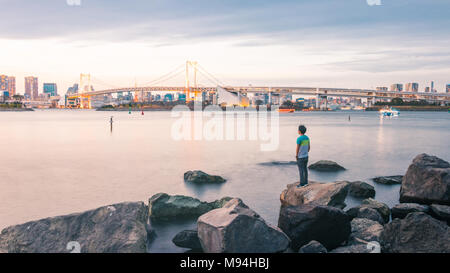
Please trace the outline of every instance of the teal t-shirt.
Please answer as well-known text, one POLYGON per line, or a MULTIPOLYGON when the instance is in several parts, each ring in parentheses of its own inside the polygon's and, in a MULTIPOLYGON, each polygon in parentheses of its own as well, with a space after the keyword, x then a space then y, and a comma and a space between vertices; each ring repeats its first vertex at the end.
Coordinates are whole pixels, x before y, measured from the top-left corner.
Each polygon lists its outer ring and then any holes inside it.
POLYGON ((305 135, 303 135, 297 138, 297 144, 300 145, 299 154, 298 153, 298 158, 304 158, 308 157, 310 141, 309 137, 305 135))

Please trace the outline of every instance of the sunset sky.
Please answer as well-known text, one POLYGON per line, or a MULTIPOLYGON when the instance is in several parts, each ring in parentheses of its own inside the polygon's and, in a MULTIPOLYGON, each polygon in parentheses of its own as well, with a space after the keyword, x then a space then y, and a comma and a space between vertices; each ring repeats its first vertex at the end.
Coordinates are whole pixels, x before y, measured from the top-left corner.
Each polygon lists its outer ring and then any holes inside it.
MULTIPOLYGON (((90 73, 95 78, 94 87, 98 89, 119 86, 132 86, 147 83, 189 60, 197 61, 212 74, 228 85, 302 86, 362 88, 372 88, 398 83, 419 82, 421 92, 433 79, 437 89, 443 93, 445 85, 450 83, 450 0, 381 0, 381 5, 368 5, 366 0, 195 0, 126 0, 81 0, 81 6, 69 5, 67 0, 0 0, 0 73, 17 77, 17 92, 23 93, 23 77, 31 75, 39 77, 40 93, 44 82, 57 82, 60 94, 64 94, 69 86, 78 81, 80 73, 90 73)), ((183 85, 182 77, 172 83, 183 85)))

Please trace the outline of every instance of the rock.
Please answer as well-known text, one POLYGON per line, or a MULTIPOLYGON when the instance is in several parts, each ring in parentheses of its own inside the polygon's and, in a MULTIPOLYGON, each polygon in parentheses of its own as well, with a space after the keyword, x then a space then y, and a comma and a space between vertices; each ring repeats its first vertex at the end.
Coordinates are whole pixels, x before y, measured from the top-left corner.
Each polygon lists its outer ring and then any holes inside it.
POLYGON ((300 248, 299 253, 327 253, 327 249, 321 244, 318 242, 313 240, 304 246, 300 248))
POLYGON ((375 182, 381 184, 389 185, 400 184, 402 183, 402 180, 403 176, 401 175, 398 175, 394 176, 386 176, 376 177, 372 179, 375 182))
POLYGON ((333 172, 337 171, 346 170, 346 169, 335 162, 333 161, 325 160, 321 160, 311 165, 310 164, 309 169, 317 171, 326 172, 333 172))
POLYGON ((149 199, 149 215, 152 220, 160 220, 167 221, 172 219, 181 218, 196 218, 203 214, 207 212, 221 207, 232 198, 228 197, 223 198, 210 203, 201 201, 195 198, 186 196, 178 195, 171 196, 164 193, 160 193, 153 196, 149 199))
POLYGON ((360 181, 350 182, 349 193, 349 195, 354 197, 363 198, 371 198, 375 197, 376 191, 375 193, 375 188, 371 185, 365 182, 360 181))
POLYGON ((189 171, 184 174, 184 181, 189 183, 208 184, 214 184, 223 183, 227 181, 223 178, 219 176, 214 175, 210 175, 202 171, 196 170, 194 171, 189 171))
POLYGON ((356 245, 343 246, 330 251, 330 253, 371 253, 372 253, 372 251, 368 245, 364 244, 358 244, 356 245))
POLYGON ((295 161, 273 161, 271 162, 266 162, 260 163, 257 165, 268 166, 288 166, 297 165, 297 162, 295 161))
POLYGON ((402 219, 406 217, 409 213, 416 212, 421 212, 428 213, 429 211, 429 206, 426 205, 422 205, 414 203, 401 203, 403 204, 398 204, 391 209, 392 216, 393 220, 394 218, 398 218, 402 219))
POLYGON ((328 206, 318 206, 309 204, 307 205, 281 207, 278 226, 287 234, 292 241, 290 246, 296 251, 309 242, 314 240, 319 242, 328 249, 333 249, 341 245, 341 243, 347 240, 351 231, 350 221, 348 216, 340 209, 328 206))
POLYGON ((213 210, 199 217, 198 222, 198 236, 201 242, 202 248, 205 253, 277 253, 285 251, 289 246, 290 241, 287 235, 279 229, 268 224, 255 212, 249 208, 239 199, 232 199, 222 208, 213 210))
POLYGON ((431 215, 440 220, 446 221, 450 226, 450 206, 440 205, 434 204, 432 205, 431 206, 431 215))
POLYGON ((356 218, 351 221, 351 233, 348 245, 361 244, 367 245, 368 242, 379 242, 380 236, 383 229, 383 225, 375 221, 369 219, 363 218, 356 218))
POLYGON ((280 196, 280 200, 283 206, 295 206, 305 204, 311 204, 328 206, 332 206, 340 208, 344 208, 345 204, 344 202, 347 196, 349 184, 349 182, 342 181, 344 182, 325 183, 311 182, 306 186, 301 188, 297 188, 298 183, 287 185, 287 189, 282 192, 280 196))
POLYGON ((75 246, 79 244, 81 253, 145 253, 147 248, 147 244, 152 239, 153 233, 148 220, 148 207, 142 202, 134 203, 123 203, 102 207, 97 209, 75 214, 44 219, 6 228, 2 232, 0 236, 0 245, 6 246, 7 251, 11 253, 69 253, 71 250, 69 242, 75 246))
POLYGON ((363 206, 358 206, 350 209, 346 212, 350 217, 351 219, 358 218, 368 219, 377 222, 382 225, 386 224, 383 218, 379 212, 373 208, 367 206, 361 205, 363 206))
POLYGON ((202 249, 199 238, 198 237, 198 232, 195 230, 186 230, 177 234, 172 240, 172 241, 176 246, 184 248, 188 248, 192 250, 202 250, 202 249))
POLYGON ((409 214, 403 219, 394 219, 391 223, 387 224, 381 234, 380 241, 383 252, 390 253, 450 253, 450 229, 447 224, 421 212, 414 212, 409 214))
POLYGON ((422 154, 417 156, 409 167, 405 176, 403 177, 402 184, 400 191, 400 203, 406 203, 433 204, 450 205, 450 163, 437 157, 424 154, 422 154))
POLYGON ((362 201, 362 206, 366 206, 374 209, 378 211, 383 218, 383 219, 385 223, 389 222, 390 218, 390 214, 391 214, 389 206, 388 206, 385 204, 377 201, 371 198, 369 198, 362 201))

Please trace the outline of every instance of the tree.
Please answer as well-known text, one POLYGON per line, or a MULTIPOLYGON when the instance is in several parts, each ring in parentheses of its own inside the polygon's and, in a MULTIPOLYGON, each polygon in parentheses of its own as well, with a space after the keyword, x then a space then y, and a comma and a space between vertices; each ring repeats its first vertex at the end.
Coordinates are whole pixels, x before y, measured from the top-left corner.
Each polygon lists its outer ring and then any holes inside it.
POLYGON ((403 105, 404 103, 403 99, 399 98, 393 98, 391 101, 391 105, 403 105))

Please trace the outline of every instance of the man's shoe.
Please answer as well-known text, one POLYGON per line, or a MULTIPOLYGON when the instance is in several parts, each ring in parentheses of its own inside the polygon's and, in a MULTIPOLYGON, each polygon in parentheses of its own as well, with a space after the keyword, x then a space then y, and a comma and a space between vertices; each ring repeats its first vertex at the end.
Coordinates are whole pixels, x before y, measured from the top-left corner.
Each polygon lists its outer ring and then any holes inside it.
POLYGON ((301 188, 307 186, 307 184, 301 185, 300 184, 296 186, 298 187, 296 188, 301 188))

